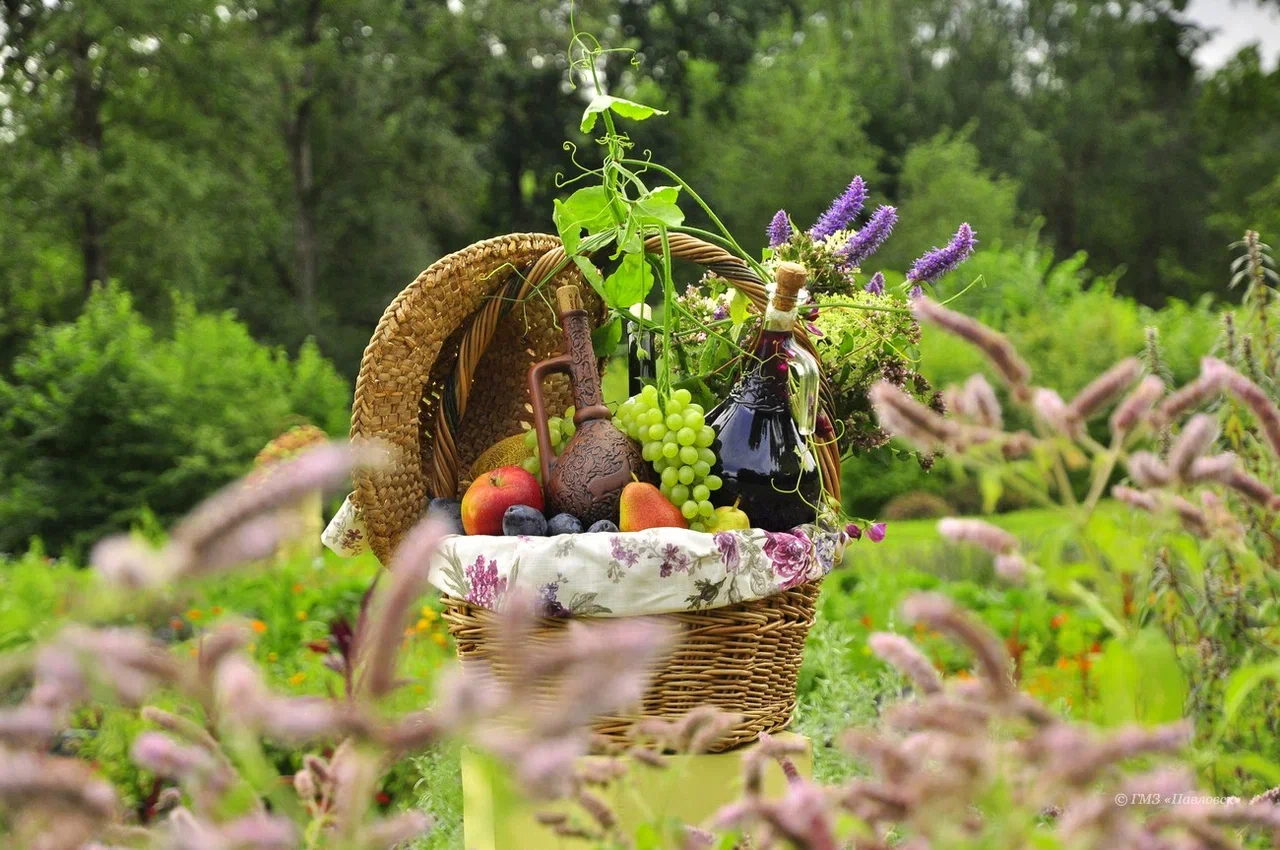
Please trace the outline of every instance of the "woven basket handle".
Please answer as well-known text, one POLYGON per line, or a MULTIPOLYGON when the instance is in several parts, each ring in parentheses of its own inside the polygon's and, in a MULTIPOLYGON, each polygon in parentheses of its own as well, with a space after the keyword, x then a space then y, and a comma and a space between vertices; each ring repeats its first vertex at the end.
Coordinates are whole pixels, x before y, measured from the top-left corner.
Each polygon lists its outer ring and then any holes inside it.
MULTIPOLYGON (((458 355, 451 404, 441 404, 437 410, 432 455, 428 473, 429 489, 436 496, 452 496, 457 494, 460 462, 453 433, 465 412, 474 370, 493 337, 501 315, 501 299, 492 299, 479 310, 463 336, 458 355)), ((716 245, 685 233, 668 233, 667 244, 672 257, 694 262, 727 281, 746 296, 758 313, 764 314, 769 298, 765 282, 744 260, 716 245)), ((567 256, 562 245, 542 254, 523 279, 513 298, 523 299, 562 268, 567 256)), ((825 491, 838 501, 840 496, 840 453, 833 438, 817 444, 825 491)), ((659 254, 664 250, 661 236, 652 236, 645 240, 644 246, 646 253, 659 254)), ((797 342, 817 358, 817 353, 802 325, 796 328, 797 342)))

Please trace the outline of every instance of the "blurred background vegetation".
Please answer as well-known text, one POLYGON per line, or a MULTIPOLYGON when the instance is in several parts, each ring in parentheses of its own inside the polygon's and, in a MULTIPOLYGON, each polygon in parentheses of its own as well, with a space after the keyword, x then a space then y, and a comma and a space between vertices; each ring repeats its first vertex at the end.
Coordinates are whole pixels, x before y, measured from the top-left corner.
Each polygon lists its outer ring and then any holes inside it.
MULTIPOLYGON (((481 238, 517 230, 548 231, 557 175, 571 169, 565 138, 588 165, 598 153, 577 130, 584 95, 567 84, 568 3, 523 0, 0 0, 0 551, 20 552, 37 535, 54 554, 151 516, 164 523, 246 467, 260 445, 301 417, 341 434, 362 349, 386 303, 435 258, 481 238)), ((897 271, 968 219, 983 241, 977 256, 942 287, 945 295, 982 276, 956 305, 1007 331, 1046 383, 1070 392, 1117 357, 1142 351, 1147 326, 1158 327, 1173 378, 1188 377, 1215 337, 1214 301, 1226 298, 1227 245, 1247 227, 1280 233, 1280 73, 1250 46, 1213 71, 1198 66, 1195 51, 1207 36, 1185 16, 1185 2, 1013 0, 636 0, 577 3, 577 27, 638 55, 613 54, 603 70, 611 90, 670 109, 669 117, 633 128, 637 148, 674 167, 705 195, 746 246, 756 250, 777 207, 806 223, 858 172, 872 184, 871 204, 897 203, 903 223, 876 263, 897 271)), ((870 516, 901 494, 928 489, 963 510, 967 496, 944 476, 868 460, 846 470, 849 509, 870 516)), ((925 338, 925 372, 940 385, 980 366, 972 352, 941 336, 925 338)))

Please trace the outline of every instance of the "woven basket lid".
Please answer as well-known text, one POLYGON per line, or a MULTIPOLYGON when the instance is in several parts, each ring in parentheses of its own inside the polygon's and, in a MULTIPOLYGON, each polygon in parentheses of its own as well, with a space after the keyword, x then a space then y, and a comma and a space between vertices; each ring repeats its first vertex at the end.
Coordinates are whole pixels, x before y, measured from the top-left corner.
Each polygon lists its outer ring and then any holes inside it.
MULTIPOLYGON (((372 550, 385 565, 404 533, 419 521, 430 497, 455 496, 474 460, 495 441, 522 432, 521 420, 528 420, 527 372, 531 364, 559 353, 563 343, 550 295, 559 284, 582 281, 572 264, 549 281, 530 280, 528 273, 537 261, 561 245, 557 237, 544 234, 511 234, 477 243, 436 261, 394 299, 383 315, 365 351, 356 384, 351 439, 378 439, 391 449, 391 462, 381 470, 357 472, 353 499, 364 520, 372 550)), ((573 403, 566 378, 556 375, 546 386, 549 409, 560 410, 573 403)), ((589 310, 598 319, 602 305, 586 286, 589 310)))

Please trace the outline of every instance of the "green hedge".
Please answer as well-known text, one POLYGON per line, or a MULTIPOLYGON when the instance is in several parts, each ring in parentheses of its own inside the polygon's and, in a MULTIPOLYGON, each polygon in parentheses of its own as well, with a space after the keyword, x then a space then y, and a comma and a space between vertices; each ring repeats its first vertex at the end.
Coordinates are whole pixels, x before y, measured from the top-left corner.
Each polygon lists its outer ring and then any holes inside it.
POLYGON ((0 552, 22 551, 38 536, 51 554, 80 554, 88 544, 108 533, 129 528, 149 511, 164 524, 177 518, 210 492, 246 471, 258 449, 301 417, 337 435, 344 431, 349 403, 349 387, 311 342, 304 345, 295 359, 255 341, 231 314, 199 314, 188 305, 178 305, 173 330, 160 336, 133 309, 128 294, 111 287, 93 293, 76 322, 40 329, 13 364, 12 377, 0 383, 0 552))

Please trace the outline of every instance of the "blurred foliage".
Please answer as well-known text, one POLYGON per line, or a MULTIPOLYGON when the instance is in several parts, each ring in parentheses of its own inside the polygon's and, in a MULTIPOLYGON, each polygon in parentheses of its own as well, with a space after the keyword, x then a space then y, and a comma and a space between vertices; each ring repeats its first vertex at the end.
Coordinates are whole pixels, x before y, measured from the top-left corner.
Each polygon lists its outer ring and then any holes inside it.
POLYGON ((134 311, 129 295, 115 287, 97 290, 76 322, 39 330, 13 364, 12 377, 0 381, 0 422, 6 437, 0 444, 0 551, 21 551, 31 537, 40 537, 51 553, 78 552, 91 541, 137 522, 148 507, 165 526, 214 490, 245 472, 258 450, 301 416, 336 435, 343 432, 350 388, 310 343, 305 343, 295 359, 253 340, 246 328, 229 314, 200 314, 179 298, 171 333, 158 334, 134 311))
MULTIPOLYGON (((1143 354, 1149 327, 1158 334, 1164 361, 1176 386, 1197 376, 1200 358, 1214 350, 1220 325, 1207 298, 1193 305, 1172 298, 1158 310, 1116 293, 1117 275, 1093 274, 1083 251, 1058 262, 1031 235, 1021 244, 998 250, 979 250, 961 268, 941 281, 938 292, 943 299, 963 291, 951 305, 1001 330, 1029 363, 1035 384, 1056 387, 1068 398, 1082 388, 1087 382, 1123 357, 1143 354)), ((847 512, 861 516, 876 516, 883 505, 897 495, 918 490, 941 495, 962 512, 976 512, 981 504, 974 481, 953 478, 945 461, 927 473, 883 450, 845 462, 842 495, 847 512)), ((970 345, 945 333, 924 333, 920 345, 920 370, 936 389, 963 382, 974 372, 983 372, 1000 388, 987 360, 970 345)), ((1025 506, 1006 494, 1001 506, 1006 510, 1025 506)))
MULTIPOLYGON (((95 280, 121 280, 149 321, 171 322, 174 289, 203 309, 234 308, 258 338, 294 349, 311 335, 349 377, 379 312, 416 273, 445 252, 500 232, 547 229, 557 172, 569 171, 563 139, 576 140, 585 165, 599 160, 576 126, 586 92, 568 78, 569 5, 495 2, 432 4, 338 0, 288 4, 235 0, 50 0, 0 5, 5 44, 0 54, 0 191, 7 203, 0 225, 0 373, 38 322, 74 319, 95 280)), ((1193 52, 1203 37, 1175 3, 1062 4, 1005 0, 803 0, 586 3, 574 4, 578 27, 625 51, 607 55, 603 70, 608 88, 671 108, 670 119, 636 134, 637 146, 688 175, 753 251, 778 206, 807 224, 837 187, 859 172, 904 211, 902 250, 941 242, 959 217, 971 217, 985 245, 1013 244, 1027 223, 1043 218, 1045 240, 1060 257, 1085 249, 1102 273, 1125 268, 1115 287, 1149 305, 1217 290, 1224 245, 1248 223, 1266 231, 1276 226, 1280 79, 1250 47, 1212 75, 1199 75, 1193 52)))

